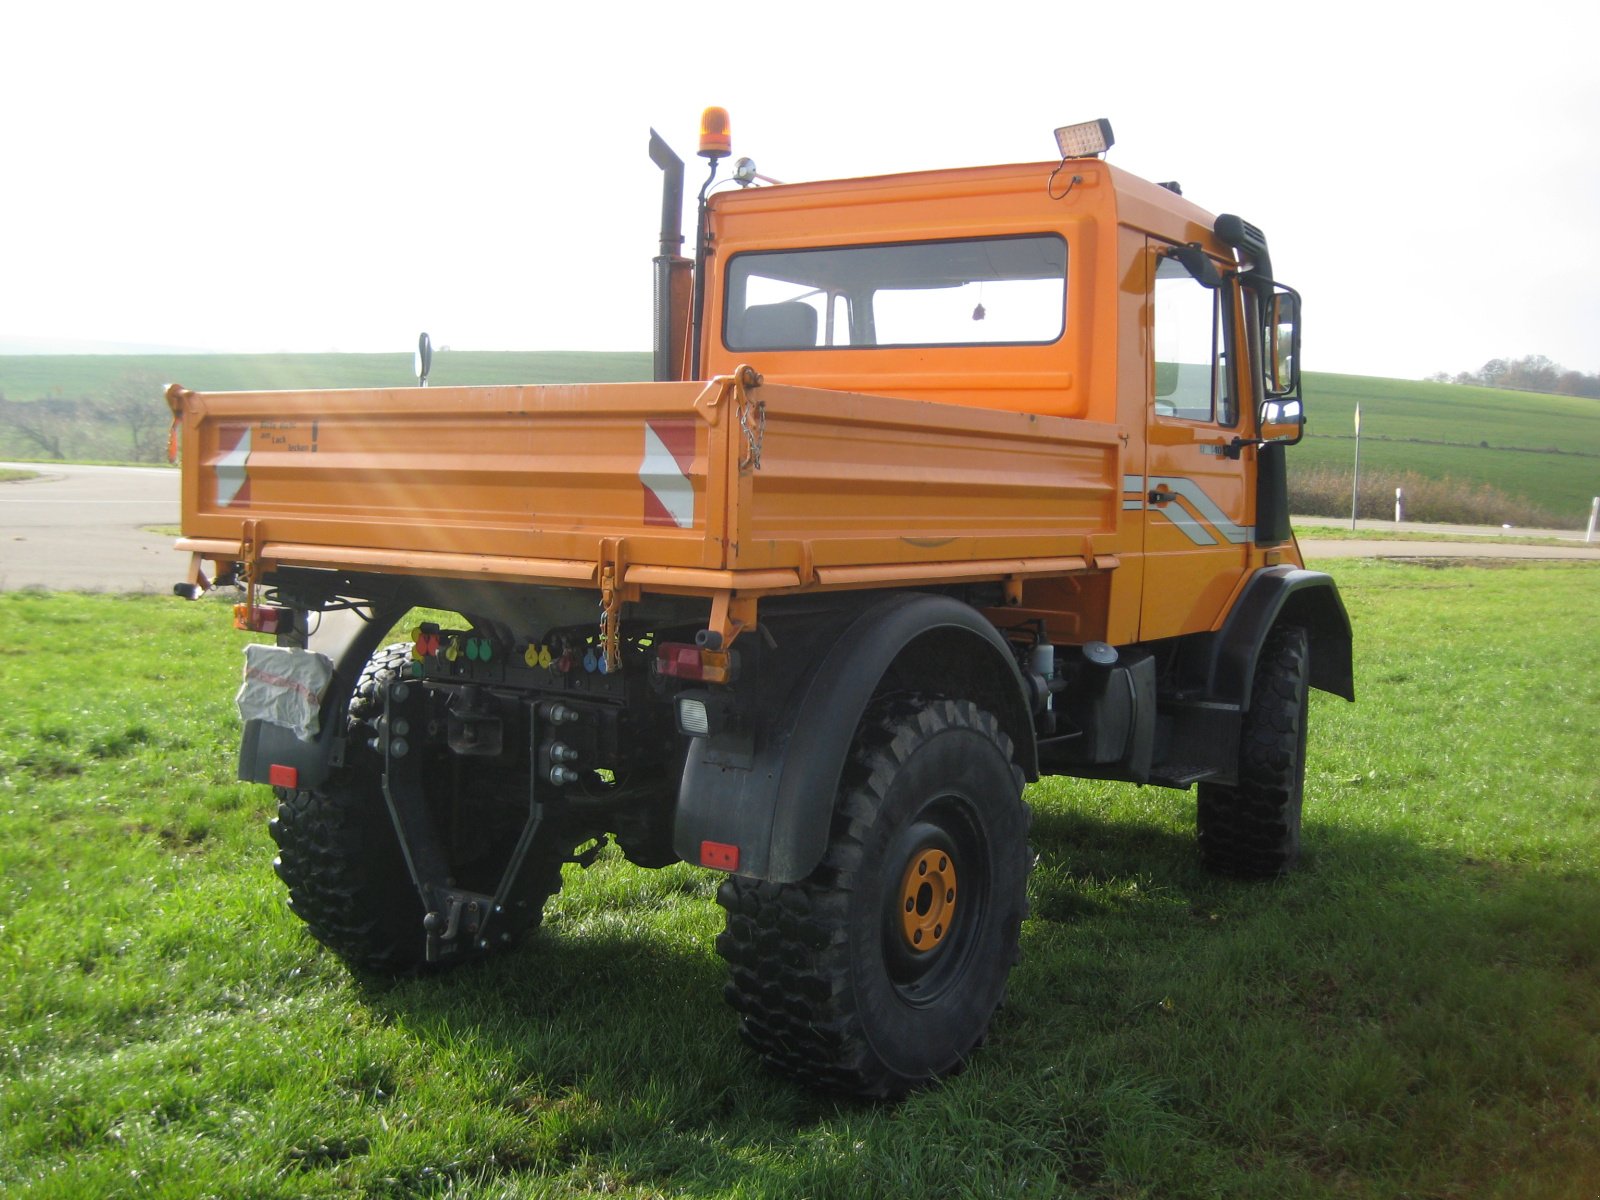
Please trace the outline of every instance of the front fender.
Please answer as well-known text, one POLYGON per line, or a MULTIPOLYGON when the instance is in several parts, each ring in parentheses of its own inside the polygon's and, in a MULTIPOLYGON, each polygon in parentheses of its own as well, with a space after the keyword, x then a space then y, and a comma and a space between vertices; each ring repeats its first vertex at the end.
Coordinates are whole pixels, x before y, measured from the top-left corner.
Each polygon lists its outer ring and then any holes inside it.
POLYGON ((1327 574, 1284 565, 1260 569, 1249 581, 1220 632, 1210 668, 1209 692, 1213 698, 1237 704, 1241 711, 1248 708, 1255 665, 1260 647, 1273 625, 1282 622, 1305 627, 1311 651, 1310 685, 1354 701, 1351 624, 1334 580, 1327 574))

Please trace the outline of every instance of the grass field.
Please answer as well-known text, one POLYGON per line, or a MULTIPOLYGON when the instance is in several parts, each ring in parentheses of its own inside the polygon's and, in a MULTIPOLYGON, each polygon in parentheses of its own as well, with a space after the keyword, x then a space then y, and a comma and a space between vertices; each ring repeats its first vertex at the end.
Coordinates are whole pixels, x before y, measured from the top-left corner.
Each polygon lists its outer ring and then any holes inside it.
MULTIPOLYGON (((0 356, 0 394, 19 401, 49 396, 109 398, 121 381, 129 377, 179 383, 198 391, 245 391, 286 389, 415 386, 412 354, 326 354, 86 355, 0 356)), ((637 381, 651 378, 650 353, 560 352, 434 352, 429 383, 439 386, 461 384, 637 381)))
POLYGON ((870 1108, 804 1092, 753 1067, 720 1000, 712 874, 685 866, 647 873, 611 856, 569 878, 542 932, 515 955, 450 976, 387 984, 353 978, 299 928, 270 869, 267 790, 232 781, 240 642, 221 605, 142 598, 0 594, 0 804, 7 826, 0 853, 0 1194, 19 1197, 563 1196, 838 1197, 1557 1197, 1592 1200, 1600 1186, 1600 814, 1593 751, 1600 732, 1600 571, 1583 566, 1425 569, 1345 561, 1333 565, 1356 624, 1359 704, 1314 698, 1304 870, 1280 885, 1248 886, 1207 878, 1194 861, 1191 797, 1158 789, 1052 780, 1032 788, 1038 864, 1022 961, 989 1043, 963 1075, 894 1107, 870 1108))
POLYGON ((1353 421, 1357 401, 1362 409, 1362 475, 1414 473, 1430 478, 1478 482, 1539 505, 1566 526, 1579 526, 1587 517, 1592 497, 1600 494, 1600 400, 1466 386, 1348 376, 1311 374, 1307 377, 1308 435, 1291 453, 1292 471, 1300 474, 1323 466, 1350 478, 1355 448, 1353 421))

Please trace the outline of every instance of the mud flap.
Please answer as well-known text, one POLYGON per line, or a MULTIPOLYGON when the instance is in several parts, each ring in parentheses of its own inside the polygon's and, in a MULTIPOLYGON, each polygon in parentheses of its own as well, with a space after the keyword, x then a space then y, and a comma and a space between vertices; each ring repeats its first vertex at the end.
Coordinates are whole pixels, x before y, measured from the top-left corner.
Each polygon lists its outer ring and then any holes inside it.
POLYGON ((328 658, 334 665, 333 678, 322 699, 318 732, 312 740, 301 740, 290 729, 258 719, 245 720, 238 764, 238 779, 298 790, 319 790, 332 770, 343 765, 345 743, 342 717, 357 679, 378 643, 404 612, 400 610, 374 610, 368 620, 352 609, 312 614, 315 626, 308 639, 308 648, 328 658))

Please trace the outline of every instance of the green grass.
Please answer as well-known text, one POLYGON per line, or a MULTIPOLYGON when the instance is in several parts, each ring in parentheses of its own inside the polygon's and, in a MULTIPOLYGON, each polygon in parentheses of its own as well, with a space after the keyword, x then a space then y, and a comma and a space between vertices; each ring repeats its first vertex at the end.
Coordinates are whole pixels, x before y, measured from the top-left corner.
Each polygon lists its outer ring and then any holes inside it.
MULTIPOLYGON (((196 391, 238 391, 415 386, 412 354, 324 354, 66 355, 0 356, 0 394, 16 401, 49 397, 108 399, 122 382, 130 378, 152 381, 158 398, 161 382, 178 382, 196 391)), ((515 352, 435 351, 430 377, 431 385, 637 381, 651 378, 651 355, 641 352, 515 352)))
MULTIPOLYGON (((168 417, 163 384, 175 381, 197 391, 281 390, 416 386, 410 354, 287 354, 283 355, 114 355, 0 356, 0 395, 14 401, 32 401, 47 397, 113 402, 126 396, 147 397, 154 425, 142 434, 142 457, 126 423, 102 413, 99 417, 79 411, 60 431, 63 457, 77 462, 164 458, 168 417)), ((518 383, 534 384, 637 381, 651 378, 650 355, 641 353, 567 352, 453 352, 436 352, 430 382, 435 385, 518 383)), ((42 448, 0 419, 0 457, 31 460, 48 459, 42 448)))
POLYGON ((37 473, 32 471, 4 468, 0 468, 0 483, 22 481, 37 478, 37 473))
POLYGON ((1359 704, 1314 698, 1304 870, 1281 884, 1253 887, 1208 878, 1194 861, 1191 797, 1159 789, 1053 780, 1031 789, 1039 863, 1009 1004, 967 1073, 894 1107, 864 1107, 804 1092, 755 1068, 720 1000, 712 874, 685 866, 647 873, 609 854, 552 901, 545 929, 517 954, 452 975, 388 985, 353 978, 299 928, 270 869, 269 794, 232 780, 240 645, 224 604, 141 598, 0 594, 0 878, 0 1193, 10 1196, 716 1196, 1455 1197, 1593 1197, 1600 1175, 1600 809, 1592 751, 1600 734, 1600 571, 1586 567, 1443 568, 1333 563, 1357 628, 1359 704))

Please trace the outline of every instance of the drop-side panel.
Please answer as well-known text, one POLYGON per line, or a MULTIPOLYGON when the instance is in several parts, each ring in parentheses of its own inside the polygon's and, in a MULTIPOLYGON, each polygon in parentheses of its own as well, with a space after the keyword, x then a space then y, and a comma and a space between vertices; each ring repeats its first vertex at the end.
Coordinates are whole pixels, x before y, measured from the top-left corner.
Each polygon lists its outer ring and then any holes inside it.
POLYGON ((1121 435, 1115 426, 1078 420, 767 384, 752 394, 764 403, 760 469, 739 472, 731 526, 730 566, 740 569, 780 567, 814 568, 824 584, 830 567, 1077 558, 1104 553, 1121 517, 1121 435))

